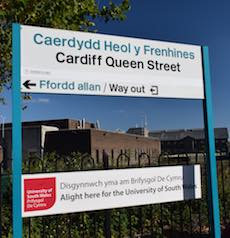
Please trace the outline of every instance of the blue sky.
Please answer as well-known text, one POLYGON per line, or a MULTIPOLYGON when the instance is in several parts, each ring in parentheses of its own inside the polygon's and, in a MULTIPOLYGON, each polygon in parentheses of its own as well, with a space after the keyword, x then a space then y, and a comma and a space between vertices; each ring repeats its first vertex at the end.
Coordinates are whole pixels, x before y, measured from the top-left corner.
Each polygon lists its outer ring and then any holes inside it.
MULTIPOLYGON (((230 111, 228 108, 230 85, 230 66, 229 62, 230 48, 230 26, 229 28, 230 16, 229 12, 230 6, 230 2, 226 0, 219 1, 209 0, 198 1, 198 0, 189 1, 179 0, 163 0, 159 1, 153 0, 133 0, 131 3, 131 10, 127 15, 127 20, 121 23, 115 22, 105 24, 102 22, 98 22, 97 29, 101 33, 143 38, 177 42, 182 42, 200 45, 209 45, 210 55, 212 80, 214 119, 214 127, 226 127, 230 128, 230 111)), ((23 120, 37 120, 59 118, 74 118, 79 119, 84 118, 88 121, 94 122, 99 119, 102 128, 113 130, 119 129, 126 130, 130 127, 142 126, 146 115, 149 129, 168 129, 191 128, 198 128, 203 127, 202 101, 198 100, 186 100, 143 98, 105 97, 66 95, 56 95, 38 94, 33 96, 33 98, 28 104, 28 108, 23 111, 23 120)), ((5 106, 1 106, 0 111, 3 114, 7 121, 11 121, 10 94, 6 93, 8 104, 5 106)))

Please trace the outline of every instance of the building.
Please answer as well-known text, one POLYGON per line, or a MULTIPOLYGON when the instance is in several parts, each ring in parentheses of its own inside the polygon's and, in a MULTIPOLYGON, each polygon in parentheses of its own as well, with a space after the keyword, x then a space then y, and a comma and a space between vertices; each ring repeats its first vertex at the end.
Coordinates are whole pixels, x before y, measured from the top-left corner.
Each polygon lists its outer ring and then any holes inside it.
POLYGON ((78 152, 82 154, 87 154, 91 156, 97 163, 102 163, 103 157, 103 153, 107 152, 106 153, 111 159, 115 160, 119 159, 119 155, 126 154, 130 159, 130 163, 135 164, 138 160, 138 156, 145 154, 152 157, 158 158, 160 151, 160 140, 153 138, 147 138, 143 136, 138 136, 129 134, 92 129, 85 129, 83 130, 67 130, 48 132, 46 136, 46 140, 45 144, 46 152, 55 152, 60 155, 68 155, 74 152, 78 152))
MULTIPOLYGON (((42 152, 44 148, 45 138, 46 132, 50 131, 54 131, 66 129, 76 129, 89 128, 93 128, 96 126, 92 123, 86 122, 85 120, 61 119, 56 120, 48 120, 40 121, 22 122, 22 129, 23 151, 23 157, 27 156, 32 153, 41 156, 42 152)), ((6 154, 7 158, 11 158, 12 138, 12 124, 8 122, 5 126, 4 130, 5 138, 5 142, 1 137, 2 134, 0 129, 0 145, 5 148, 7 152, 6 154)))
MULTIPOLYGON (((171 130, 155 131, 149 132, 149 136, 152 137, 158 138, 161 142, 161 148, 162 152, 165 152, 169 154, 192 153, 206 152, 205 151, 205 134, 203 129, 190 129, 188 130, 171 130)), ((228 132, 227 128, 215 128, 214 130, 215 138, 216 152, 219 153, 225 153, 225 155, 228 151, 228 145, 227 147, 228 139, 228 132)))
MULTIPOLYGON (((154 156, 158 156, 160 153, 160 144, 159 139, 150 138, 117 132, 111 132, 99 129, 94 123, 90 123, 83 120, 59 119, 57 120, 50 120, 26 122, 22 122, 23 158, 33 155, 40 157, 43 156, 44 151, 49 152, 54 151, 61 155, 67 155, 73 152, 78 152, 87 154, 94 158, 96 162, 101 162, 103 150, 112 158, 115 160, 121 153, 125 153, 134 158, 138 159, 138 154, 148 153, 154 156)), ((5 143, 0 137, 0 144, 5 148, 6 156, 5 155, 7 162, 11 159, 12 137, 11 139, 12 128, 12 124, 5 124, 5 143)))
MULTIPOLYGON (((47 120, 41 121, 23 122, 22 125, 22 154, 23 158, 33 155, 40 157, 42 156, 44 149, 45 138, 46 132, 51 131, 55 131, 63 129, 71 129, 82 128, 83 126, 88 128, 94 126, 84 120, 61 119, 59 120, 47 120)), ((12 153, 12 123, 6 123, 4 128, 4 132, 5 136, 4 141, 1 137, 2 133, 0 129, 0 144, 4 150, 4 157, 7 162, 11 161, 12 153)))
MULTIPOLYGON (((24 123, 22 127, 22 154, 23 158, 25 158, 29 156, 34 155, 41 157, 43 153, 46 133, 49 131, 54 131, 58 130, 58 128, 53 126, 39 125, 40 124, 35 125, 35 124, 31 125, 27 123, 24 123)), ((7 161, 10 161, 12 156, 12 131, 11 124, 6 124, 5 129, 5 136, 4 141, 0 136, 0 144, 2 147, 4 151, 4 156, 7 161)))

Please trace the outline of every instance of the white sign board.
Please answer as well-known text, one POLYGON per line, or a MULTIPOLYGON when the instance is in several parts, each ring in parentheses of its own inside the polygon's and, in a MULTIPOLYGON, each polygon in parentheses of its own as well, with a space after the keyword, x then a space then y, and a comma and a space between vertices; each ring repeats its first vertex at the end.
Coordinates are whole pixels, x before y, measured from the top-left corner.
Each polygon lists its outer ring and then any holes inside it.
POLYGON ((100 34, 69 31, 29 26, 21 26, 21 92, 93 95, 149 97, 180 98, 204 99, 201 47, 192 45, 165 42, 100 34))
POLYGON ((37 174, 23 175, 22 180, 22 212, 23 217, 28 217, 79 212, 122 207, 142 205, 167 202, 180 201, 188 199, 196 199, 201 198, 201 178, 199 165, 192 165, 188 166, 178 166, 146 168, 93 171, 79 171, 73 172, 37 174))

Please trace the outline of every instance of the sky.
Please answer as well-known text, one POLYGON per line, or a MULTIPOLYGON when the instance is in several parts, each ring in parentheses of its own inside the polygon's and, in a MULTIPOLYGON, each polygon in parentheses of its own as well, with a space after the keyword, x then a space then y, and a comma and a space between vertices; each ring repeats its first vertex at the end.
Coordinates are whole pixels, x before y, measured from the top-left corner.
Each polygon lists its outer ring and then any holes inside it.
MULTIPOLYGON (((97 27, 99 33, 159 40, 186 43, 200 45, 206 45, 209 47, 211 68, 214 122, 214 127, 225 127, 230 128, 230 112, 228 104, 230 97, 229 93, 230 89, 230 66, 229 62, 230 48, 230 26, 229 28, 230 16, 229 12, 230 6, 230 1, 226 0, 219 1, 209 0, 198 1, 198 0, 189 1, 181 0, 163 0, 159 1, 153 0, 131 0, 131 9, 127 14, 127 19, 123 22, 110 22, 106 24, 99 21, 97 27)), ((109 130, 120 130, 125 131, 130 127, 143 126, 147 122, 148 129, 153 130, 183 129, 203 127, 203 105, 201 100, 189 100, 123 97, 85 96, 65 95, 33 94, 32 100, 26 103, 27 109, 22 112, 22 120, 28 121, 59 118, 86 119, 86 121, 95 122, 99 120, 102 128, 109 130)), ((11 108, 10 91, 5 94, 7 101, 7 106, 0 106, 0 114, 4 116, 6 122, 11 122, 11 108)))

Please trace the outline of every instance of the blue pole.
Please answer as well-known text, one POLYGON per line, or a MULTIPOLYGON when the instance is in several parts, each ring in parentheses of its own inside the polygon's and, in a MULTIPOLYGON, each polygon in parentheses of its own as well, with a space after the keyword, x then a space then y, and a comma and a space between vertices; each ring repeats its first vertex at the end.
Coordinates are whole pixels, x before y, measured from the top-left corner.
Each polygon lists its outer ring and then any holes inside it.
POLYGON ((206 140, 206 147, 207 145, 206 152, 207 158, 208 184, 208 195, 209 211, 210 229, 210 233, 212 238, 221 238, 220 220, 219 207, 218 190, 217 169, 215 153, 215 138, 213 124, 213 120, 211 88, 211 79, 209 61, 209 54, 208 47, 204 46, 202 49, 203 55, 204 79, 205 98, 203 102, 204 114, 204 121, 206 140))
POLYGON ((19 24, 13 24, 13 32, 12 36, 13 46, 13 62, 12 66, 13 72, 12 77, 13 75, 12 82, 12 97, 13 95, 12 102, 13 106, 12 107, 12 118, 13 116, 12 125, 12 155, 13 161, 12 160, 13 189, 13 238, 22 238, 22 213, 21 209, 22 205, 21 200, 21 185, 22 163, 22 138, 21 115, 21 92, 20 79, 21 75, 20 56, 20 30, 21 28, 19 24))

